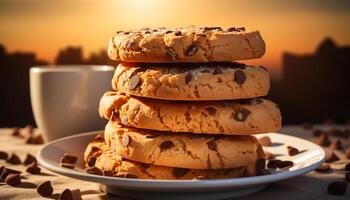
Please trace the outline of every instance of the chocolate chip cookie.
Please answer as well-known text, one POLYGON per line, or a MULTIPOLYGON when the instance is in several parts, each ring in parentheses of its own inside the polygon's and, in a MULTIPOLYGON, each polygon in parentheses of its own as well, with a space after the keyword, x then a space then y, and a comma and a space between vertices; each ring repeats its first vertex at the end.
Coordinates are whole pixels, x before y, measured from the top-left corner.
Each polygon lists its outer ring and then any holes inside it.
POLYGON ((259 31, 255 30, 246 30, 244 27, 238 28, 233 27, 225 29, 220 27, 203 27, 199 28, 193 27, 177 28, 173 29, 161 28, 144 28, 139 30, 129 31, 117 31, 109 42, 108 51, 109 58, 113 60, 128 62, 149 62, 153 63, 186 62, 216 62, 240 60, 258 58, 262 57, 265 52, 265 43, 259 31))
POLYGON ((180 132, 188 132, 202 134, 247 135, 277 131, 281 126, 281 115, 277 105, 270 101, 265 99, 259 98, 244 100, 193 102, 156 100, 145 98, 140 98, 124 95, 111 91, 105 93, 101 99, 99 107, 99 112, 101 117, 115 121, 127 126, 148 129, 163 131, 180 132))
POLYGON ((270 87, 270 83, 268 71, 263 67, 251 67, 240 63, 230 62, 224 63, 209 63, 205 64, 187 63, 169 63, 165 64, 153 63, 122 63, 118 65, 112 81, 113 89, 127 94, 150 98, 172 100, 192 100, 190 101, 214 100, 243 99, 264 96, 266 96, 270 87))

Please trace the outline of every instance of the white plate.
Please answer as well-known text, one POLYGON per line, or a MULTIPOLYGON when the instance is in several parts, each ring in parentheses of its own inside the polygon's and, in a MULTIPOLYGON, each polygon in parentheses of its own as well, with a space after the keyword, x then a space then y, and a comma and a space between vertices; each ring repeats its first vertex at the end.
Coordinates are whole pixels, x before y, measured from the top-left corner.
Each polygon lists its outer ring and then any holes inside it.
POLYGON ((269 183, 301 175, 309 172, 313 170, 323 163, 325 158, 325 153, 323 149, 317 145, 309 141, 295 137, 277 133, 272 133, 256 135, 256 137, 269 136, 274 144, 264 149, 274 154, 280 155, 277 159, 294 161, 295 165, 287 171, 279 171, 269 175, 250 177, 225 179, 205 180, 156 180, 134 179, 128 179, 100 176, 83 173, 83 153, 87 145, 94 137, 98 133, 103 131, 94 131, 63 138, 46 144, 38 153, 37 158, 39 163, 44 167, 52 171, 65 176, 82 180, 99 183, 107 186, 106 190, 108 193, 140 199, 161 199, 165 196, 168 200, 173 199, 219 199, 246 195, 254 193, 266 187, 269 183), (80 155, 75 169, 64 168, 59 166, 59 161, 64 153, 70 153, 76 155, 80 155), (303 152, 295 156, 288 156, 287 147, 289 145, 297 148, 303 152))

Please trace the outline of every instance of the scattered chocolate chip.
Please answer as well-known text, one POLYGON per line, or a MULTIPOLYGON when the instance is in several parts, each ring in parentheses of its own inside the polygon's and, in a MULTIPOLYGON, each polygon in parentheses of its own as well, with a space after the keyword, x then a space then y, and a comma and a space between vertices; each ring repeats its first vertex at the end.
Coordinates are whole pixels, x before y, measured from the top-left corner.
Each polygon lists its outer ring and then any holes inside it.
POLYGON ((273 154, 269 152, 265 151, 264 153, 265 155, 265 159, 268 160, 272 160, 276 158, 277 157, 273 154))
POLYGON ((130 80, 129 85, 129 89, 133 90, 134 89, 139 86, 140 82, 140 79, 138 75, 135 75, 131 77, 130 80))
POLYGON ((345 180, 349 182, 350 182, 350 172, 347 172, 345 175, 345 180))
POLYGON ((216 114, 217 110, 213 107, 208 107, 204 109, 208 112, 208 114, 213 116, 214 115, 216 114))
POLYGON ((347 185, 347 183, 342 181, 335 181, 331 183, 328 186, 328 192, 329 194, 338 195, 344 195, 346 191, 347 185))
POLYGON ((231 27, 227 29, 227 32, 236 32, 238 30, 234 27, 231 27))
POLYGON ((27 154, 27 155, 23 163, 24 165, 28 165, 34 162, 37 162, 36 158, 32 155, 28 153, 27 154))
POLYGON ((235 70, 234 75, 234 81, 239 84, 243 84, 245 82, 246 78, 246 77, 245 73, 241 70, 235 70))
POLYGON ((131 140, 130 136, 129 136, 125 134, 122 136, 122 140, 121 143, 123 147, 127 147, 129 144, 131 140))
POLYGON ((177 177, 177 179, 182 177, 186 175, 190 170, 189 169, 181 168, 174 168, 172 172, 172 174, 176 179, 177 177))
POLYGON ((6 167, 2 166, 0 168, 0 175, 1 175, 3 171, 5 168, 6 167))
POLYGON ((21 160, 20 159, 17 155, 13 153, 7 160, 7 162, 14 165, 21 164, 21 160))
POLYGON ((95 165, 97 158, 93 156, 89 156, 91 157, 88 157, 87 162, 88 166, 91 167, 95 166, 95 165))
POLYGON ((118 173, 114 176, 121 178, 133 178, 131 179, 139 178, 137 176, 129 173, 123 172, 119 173, 118 173))
POLYGON ((37 134, 35 135, 31 135, 27 138, 25 143, 28 144, 43 144, 44 142, 43 138, 41 134, 37 134))
POLYGON ((180 31, 176 31, 174 32, 175 36, 182 36, 182 32, 180 31))
POLYGON ((21 172, 16 170, 4 167, 3 169, 2 167, 2 171, 0 175, 0 180, 5 180, 8 175, 11 174, 21 174, 21 172))
POLYGON ((279 164, 283 161, 276 159, 272 159, 274 160, 270 160, 267 164, 267 168, 275 169, 278 168, 279 164))
POLYGON ((0 151, 0 159, 6 160, 7 158, 8 160, 8 153, 3 151, 0 151))
POLYGON ((251 113, 248 109, 244 108, 240 108, 239 110, 234 113, 232 114, 234 114, 233 117, 236 121, 245 121, 250 113, 251 113))
POLYGON ((222 28, 220 27, 204 27, 203 30, 206 31, 218 30, 222 30, 222 28))
POLYGON ((195 54, 197 52, 198 48, 195 44, 191 44, 187 49, 185 52, 186 57, 187 56, 191 56, 195 54))
POLYGON ((74 169, 75 168, 75 164, 65 163, 61 163, 58 165, 65 168, 74 169))
POLYGON ((345 165, 345 169, 346 171, 350 171, 350 162, 345 165))
POLYGON ((305 123, 301 126, 306 130, 311 130, 313 127, 314 126, 310 123, 305 123))
POLYGON ((103 170, 103 176, 108 176, 113 177, 114 175, 114 173, 110 170, 103 170))
POLYGON ((192 81, 193 77, 191 73, 189 71, 186 75, 185 80, 186 85, 187 85, 192 81))
POLYGON ((263 146, 270 146, 272 144, 271 140, 269 136, 264 136, 262 137, 261 137, 258 139, 259 143, 263 146))
POLYGON ((262 175, 266 174, 264 172, 266 164, 266 160, 264 159, 259 159, 256 161, 255 168, 256 174, 257 176, 262 175))
POLYGON ((323 173, 328 172, 332 171, 331 170, 331 166, 329 164, 325 163, 322 164, 322 165, 315 169, 315 171, 323 173))
POLYGON ((20 129, 16 127, 17 128, 13 128, 13 133, 12 131, 11 135, 16 137, 20 136, 20 129))
POLYGON ((223 72, 221 68, 222 67, 215 67, 215 69, 213 73, 214 75, 217 74, 222 74, 223 72))
POLYGON ((42 182, 37 186, 37 190, 38 194, 44 197, 46 197, 51 196, 53 192, 53 188, 50 181, 45 181, 43 182, 42 182))
POLYGON ((316 141, 316 145, 317 144, 321 146, 328 146, 330 143, 328 135, 324 133, 322 133, 316 141))
POLYGON ((277 167, 281 169, 289 168, 293 166, 295 164, 291 161, 281 161, 278 165, 277 167))
POLYGON ((255 102, 258 104, 264 103, 262 102, 264 101, 260 98, 255 98, 255 102))
POLYGON ((289 146, 287 146, 289 156, 293 156, 299 154, 299 150, 296 148, 289 146))
POLYGON ((6 177, 5 182, 7 184, 13 186, 19 185, 21 183, 21 179, 19 174, 10 174, 6 177))
POLYGON ((169 30, 165 31, 164 34, 174 33, 173 32, 175 31, 169 30))
POLYGON ((28 167, 26 170, 28 173, 35 174, 40 174, 41 172, 41 168, 39 167, 38 166, 36 162, 32 162, 28 167))
POLYGON ((73 199, 73 195, 71 191, 72 190, 66 189, 59 195, 59 200, 75 200, 73 199))
POLYGON ((335 150, 342 150, 343 148, 341 142, 338 138, 337 138, 333 140, 329 146, 330 149, 335 150))
POLYGON ((240 27, 236 29, 238 30, 236 31, 241 32, 246 30, 245 27, 240 27))
POLYGON ((80 189, 74 189, 76 190, 71 190, 72 196, 74 200, 82 200, 82 196, 81 198, 82 195, 80 189))
POLYGON ((101 175, 102 177, 103 173, 99 168, 95 167, 89 167, 85 169, 85 172, 89 174, 100 175, 101 175))
POLYGON ((207 35, 203 33, 198 33, 194 36, 196 36, 196 38, 201 37, 207 37, 207 35))
POLYGON ((161 150, 164 150, 172 148, 174 145, 175 144, 171 141, 167 140, 167 141, 162 142, 160 145, 161 150))
POLYGON ((326 161, 324 162, 331 163, 339 160, 339 157, 331 150, 332 151, 328 151, 326 154, 326 161))
POLYGON ((158 137, 157 135, 146 135, 145 137, 148 139, 150 139, 158 137))
POLYGON ((217 145, 215 141, 216 140, 212 140, 206 143, 209 149, 213 151, 217 151, 217 145))
POLYGON ((75 164, 78 158, 77 156, 70 154, 66 153, 65 152, 63 156, 60 161, 62 163, 64 163, 75 164))
POLYGON ((33 126, 31 124, 27 124, 24 128, 25 134, 29 134, 29 135, 33 134, 34 130, 33 126))

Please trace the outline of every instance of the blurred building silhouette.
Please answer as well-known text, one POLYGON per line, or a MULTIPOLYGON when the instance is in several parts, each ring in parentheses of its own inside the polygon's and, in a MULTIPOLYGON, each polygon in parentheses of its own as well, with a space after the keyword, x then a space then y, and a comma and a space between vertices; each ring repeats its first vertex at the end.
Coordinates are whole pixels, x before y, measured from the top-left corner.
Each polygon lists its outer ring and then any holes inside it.
POLYGON ((283 53, 283 76, 281 81, 273 81, 271 93, 271 98, 275 99, 281 108, 285 123, 298 123, 307 121, 312 122, 321 122, 326 118, 331 118, 338 122, 344 122, 350 118, 350 79, 348 76, 350 73, 350 46, 338 47, 331 38, 327 38, 317 47, 315 54, 302 55, 287 53, 283 53))

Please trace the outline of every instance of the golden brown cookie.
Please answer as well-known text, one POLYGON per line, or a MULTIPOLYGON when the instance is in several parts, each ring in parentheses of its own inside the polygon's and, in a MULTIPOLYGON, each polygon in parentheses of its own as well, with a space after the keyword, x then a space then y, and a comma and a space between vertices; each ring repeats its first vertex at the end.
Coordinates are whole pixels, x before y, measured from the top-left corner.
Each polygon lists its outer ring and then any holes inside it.
POLYGON ((132 127, 164 131, 181 132, 187 132, 203 134, 247 135, 277 131, 281 126, 281 115, 277 105, 270 101, 260 98, 245 100, 186 102, 182 102, 159 100, 144 98, 140 98, 123 95, 112 91, 105 93, 101 99, 99 109, 100 116, 104 118, 119 122, 124 125, 132 127))
POLYGON ((84 155, 84 159, 86 163, 87 167, 95 166, 96 167, 103 171, 106 176, 111 176, 123 178, 155 179, 171 179, 180 180, 203 179, 213 179, 232 178, 250 176, 256 175, 255 164, 250 164, 250 165, 232 169, 217 169, 201 170, 159 166, 151 164, 146 164, 138 162, 130 161, 126 159, 123 159, 115 153, 111 151, 105 143, 100 141, 92 141, 87 147, 84 155), (88 164, 89 160, 93 160, 93 163, 88 164))
POLYGON ((126 159, 151 164, 172 167, 188 168, 193 169, 225 169, 241 167, 255 162, 259 159, 265 157, 261 152, 261 147, 254 136, 235 136, 213 135, 204 134, 202 135, 197 135, 186 133, 175 133, 140 129, 127 127, 114 122, 109 122, 106 127, 104 136, 106 144, 118 155, 126 159))
POLYGON ((164 28, 148 28, 132 31, 118 31, 110 40, 108 48, 108 55, 113 60, 128 62, 150 62, 154 63, 183 62, 219 62, 259 58, 263 56, 265 52, 265 43, 261 36, 259 31, 255 30, 247 30, 244 28, 233 28, 224 29, 220 27, 205 27, 201 28, 191 27, 185 28, 168 29, 164 28))
POLYGON ((239 63, 228 62, 224 63, 170 63, 164 64, 148 63, 122 63, 118 65, 112 81, 113 89, 127 94, 150 98, 170 100, 193 100, 197 101, 206 100, 217 100, 244 99, 263 96, 266 96, 270 87, 269 75, 266 69, 262 67, 252 67, 239 63))

